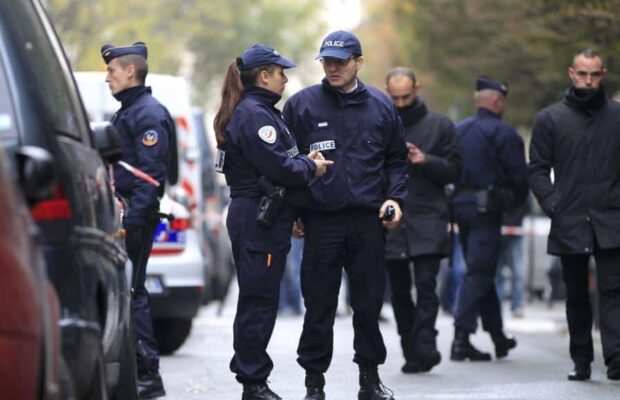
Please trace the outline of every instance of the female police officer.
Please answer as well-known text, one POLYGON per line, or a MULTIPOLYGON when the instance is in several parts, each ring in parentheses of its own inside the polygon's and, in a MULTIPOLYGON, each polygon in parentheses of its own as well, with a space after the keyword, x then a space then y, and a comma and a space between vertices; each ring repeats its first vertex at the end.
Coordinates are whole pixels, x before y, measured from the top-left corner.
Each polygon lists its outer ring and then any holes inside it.
POLYGON ((275 50, 265 45, 258 44, 250 47, 229 66, 222 89, 222 103, 214 121, 214 128, 219 151, 216 168, 224 172, 230 188, 232 201, 229 208, 227 225, 232 245, 239 286, 239 296, 234 328, 234 355, 229 366, 243 386, 242 400, 273 400, 280 399, 265 383, 274 366, 266 351, 275 322, 278 307, 279 287, 290 242, 292 224, 304 193, 304 189, 315 176, 321 176, 331 161, 326 161, 320 153, 315 152, 306 156, 299 154, 295 140, 274 104, 280 100, 287 78, 283 69, 294 67, 294 63, 284 58, 275 50), (282 194, 284 200, 273 218, 269 218, 269 209, 260 221, 256 220, 260 202, 262 210, 266 197, 271 199, 270 207, 282 201, 282 194))

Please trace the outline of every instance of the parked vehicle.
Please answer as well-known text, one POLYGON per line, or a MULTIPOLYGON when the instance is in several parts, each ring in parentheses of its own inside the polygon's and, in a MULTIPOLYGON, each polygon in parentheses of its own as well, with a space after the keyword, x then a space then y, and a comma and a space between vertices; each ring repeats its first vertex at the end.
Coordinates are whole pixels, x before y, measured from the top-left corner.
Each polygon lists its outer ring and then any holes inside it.
MULTIPOLYGON (((48 281, 42 254, 36 242, 36 228, 29 212, 29 206, 51 196, 54 182, 52 158, 49 153, 39 148, 10 146, 6 153, 4 147, 0 145, 0 209, 9 211, 0 220, 0 306, 0 384, 3 399, 37 399, 54 400, 69 397, 72 389, 60 385, 61 361, 58 299, 52 286, 48 281)), ((12 116, 5 101, 6 86, 0 69, 0 142, 9 144, 15 141, 12 116)), ((65 382, 69 371, 63 370, 65 382)))
POLYGON ((183 345, 191 330, 192 320, 196 315, 200 306, 204 288, 203 266, 203 257, 201 249, 201 238, 198 230, 194 225, 189 211, 182 205, 166 195, 161 201, 160 212, 171 217, 162 219, 156 230, 154 242, 147 268, 146 287, 149 292, 154 331, 161 354, 171 354, 183 345))
POLYGON ((121 153, 116 131, 110 126, 100 126, 95 133, 91 130, 62 47, 39 0, 0 1, 0 79, 5 79, 6 93, 1 98, 6 102, 15 146, 36 146, 44 149, 53 155, 58 180, 51 199, 40 202, 33 208, 32 214, 40 232, 39 236, 49 277, 57 292, 60 302, 60 323, 62 338, 62 353, 71 374, 76 397, 82 399, 136 399, 135 360, 130 313, 130 296, 124 272, 126 257, 120 236, 120 217, 104 161, 113 163, 121 153))
POLYGON ((207 132, 204 121, 204 114, 201 108, 193 107, 192 114, 197 136, 197 143, 200 149, 201 161, 201 178, 202 192, 205 199, 202 211, 204 216, 202 220, 202 232, 213 250, 213 273, 205 279, 210 280, 210 291, 206 291, 203 301, 205 304, 212 300, 223 301, 226 296, 231 282, 234 276, 234 268, 231 245, 226 226, 224 210, 229 200, 226 191, 222 190, 222 184, 219 180, 214 168, 213 147, 207 132))

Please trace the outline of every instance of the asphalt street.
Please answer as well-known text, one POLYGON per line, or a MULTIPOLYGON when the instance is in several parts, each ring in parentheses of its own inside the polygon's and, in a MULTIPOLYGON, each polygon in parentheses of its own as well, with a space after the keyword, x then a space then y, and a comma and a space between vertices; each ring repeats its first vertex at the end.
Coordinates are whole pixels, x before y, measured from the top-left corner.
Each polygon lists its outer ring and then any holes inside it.
MULTIPOLYGON (((388 321, 380 324, 388 352, 387 362, 378 369, 384 384, 393 390, 396 399, 489 400, 525 400, 620 399, 620 384, 607 380, 600 350, 600 338, 595 334, 596 352, 592 380, 584 383, 567 381, 566 374, 573 366, 568 356, 568 340, 562 304, 557 303, 550 309, 541 302, 528 306, 524 319, 506 318, 506 331, 515 334, 519 345, 506 359, 487 363, 458 363, 448 360, 453 331, 451 317, 441 313, 438 322, 439 335, 438 342, 443 359, 440 365, 427 374, 404 375, 400 370, 403 360, 391 308, 387 304, 382 313, 388 321)), ((217 315, 217 303, 204 307, 195 320, 191 336, 182 348, 173 355, 161 358, 161 370, 168 394, 166 398, 176 400, 212 399, 225 400, 241 398, 241 387, 235 380, 228 367, 232 352, 232 325, 234 317, 236 294, 232 292, 221 314, 217 315)), ((279 317, 268 349, 275 366, 269 381, 272 389, 285 399, 303 399, 305 392, 303 371, 296 363, 296 348, 302 325, 302 316, 279 317)), ((329 400, 357 400, 358 378, 356 365, 352 363, 353 352, 352 347, 353 333, 350 316, 343 309, 336 320, 334 357, 326 378, 326 393, 329 400)), ((481 350, 492 351, 493 347, 488 335, 479 332, 472 340, 481 350)))

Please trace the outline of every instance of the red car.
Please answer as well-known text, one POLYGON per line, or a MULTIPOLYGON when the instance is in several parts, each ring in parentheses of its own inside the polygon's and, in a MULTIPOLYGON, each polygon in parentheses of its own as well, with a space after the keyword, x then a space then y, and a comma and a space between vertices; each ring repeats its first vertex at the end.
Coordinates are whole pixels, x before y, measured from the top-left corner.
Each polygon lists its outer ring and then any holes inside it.
MULTIPOLYGON (((14 148, 0 146, 0 209, 4 211, 0 220, 0 397, 4 399, 43 399, 48 400, 66 398, 59 384, 60 353, 59 308, 55 292, 48 280, 42 255, 36 244, 36 228, 30 216, 29 206, 51 194, 53 178, 51 157, 44 150, 32 147, 14 148)), ((0 100, 0 119, 5 118, 5 123, 10 116, 2 113, 2 105, 0 100)), ((8 124, 0 125, 0 139, 5 138, 3 129, 8 124)))

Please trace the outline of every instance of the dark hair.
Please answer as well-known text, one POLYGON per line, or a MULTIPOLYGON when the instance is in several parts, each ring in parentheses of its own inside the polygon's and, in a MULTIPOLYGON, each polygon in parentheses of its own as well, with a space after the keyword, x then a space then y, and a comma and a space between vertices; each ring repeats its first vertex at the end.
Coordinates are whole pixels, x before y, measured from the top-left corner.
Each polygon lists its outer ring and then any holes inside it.
POLYGON ((584 58, 591 59, 600 58, 603 65, 601 66, 605 69, 604 61, 600 53, 592 49, 589 48, 583 49, 573 56, 573 63, 572 65, 574 66, 575 59, 580 56, 583 56, 584 58))
POLYGON ((229 64, 222 86, 221 93, 222 100, 218 111, 214 119, 213 125, 218 148, 222 148, 225 143, 225 132, 228 124, 236 107, 243 97, 245 90, 255 86, 259 75, 263 71, 267 71, 270 75, 278 66, 274 64, 269 64, 261 66, 245 71, 240 72, 239 67, 242 63, 241 58, 237 58, 229 64))
POLYGON ((416 78, 414 73, 412 69, 404 67, 395 67, 389 71, 386 77, 386 85, 388 84, 390 79, 395 76, 405 76, 411 79, 412 83, 416 84, 416 78))
POLYGON ((148 64, 145 58, 137 54, 128 54, 118 57, 119 63, 123 68, 125 68, 130 65, 134 65, 136 69, 136 79, 142 84, 144 84, 148 73, 148 64))

